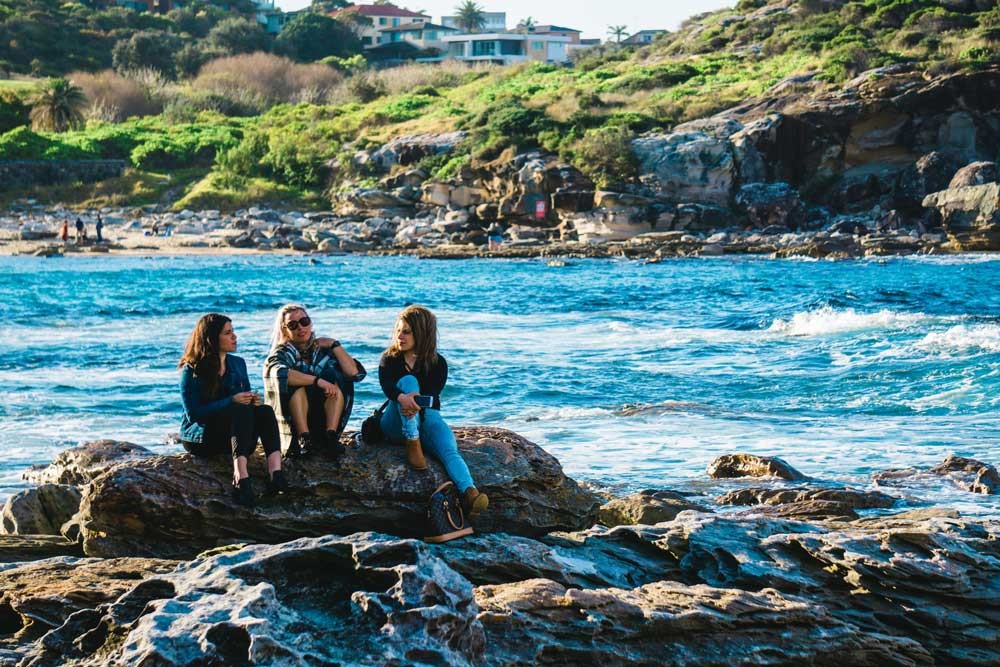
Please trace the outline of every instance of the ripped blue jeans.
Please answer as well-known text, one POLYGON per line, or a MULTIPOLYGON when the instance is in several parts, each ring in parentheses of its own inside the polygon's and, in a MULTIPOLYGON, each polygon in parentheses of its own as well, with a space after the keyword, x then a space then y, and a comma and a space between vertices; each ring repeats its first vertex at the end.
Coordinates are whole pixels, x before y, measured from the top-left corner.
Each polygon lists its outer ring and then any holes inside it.
MULTIPOLYGON (((461 493, 475 485, 467 465, 458 450, 454 434, 442 417, 439 410, 426 408, 410 418, 403 416, 398 401, 390 401, 381 418, 381 427, 386 439, 396 444, 404 444, 406 439, 420 439, 423 451, 429 453, 442 463, 448 475, 461 493)), ((404 393, 420 392, 418 380, 411 375, 401 377, 396 386, 404 393)))

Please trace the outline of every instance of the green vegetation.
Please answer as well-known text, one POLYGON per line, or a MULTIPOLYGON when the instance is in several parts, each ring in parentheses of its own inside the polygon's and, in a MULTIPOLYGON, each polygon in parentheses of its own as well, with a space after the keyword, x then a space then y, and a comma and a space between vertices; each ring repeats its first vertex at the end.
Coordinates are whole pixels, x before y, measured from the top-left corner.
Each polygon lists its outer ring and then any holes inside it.
MULTIPOLYGON (((895 62, 933 73, 997 65, 1000 36, 1000 6, 984 11, 946 9, 931 0, 801 0, 792 4, 770 2, 770 12, 753 12, 769 0, 741 0, 736 8, 695 17, 679 30, 642 47, 601 46, 576 52, 572 68, 536 63, 503 68, 449 63, 370 69, 351 49, 330 52, 332 41, 296 36, 330 28, 330 18, 307 14, 271 48, 300 60, 322 60, 308 65, 262 53, 228 56, 250 47, 256 37, 248 25, 210 6, 187 7, 164 16, 127 15, 121 10, 90 10, 38 0, 0 0, 0 8, 31 5, 47 12, 132 45, 150 31, 175 36, 172 70, 161 74, 94 74, 83 85, 90 104, 87 128, 63 133, 33 132, 25 128, 26 98, 21 92, 0 87, 0 143, 0 156, 51 159, 62 157, 121 157, 142 173, 182 168, 200 170, 199 180, 180 192, 177 205, 241 206, 255 199, 317 204, 346 178, 374 177, 352 166, 353 155, 401 135, 464 130, 468 138, 453 155, 427 158, 419 165, 437 178, 453 177, 466 163, 492 160, 507 151, 541 147, 572 161, 603 187, 637 178, 629 143, 638 133, 671 129, 676 124, 709 115, 764 93, 792 75, 813 74, 812 79, 794 86, 831 91, 865 70, 895 62)), ((83 61, 100 68, 111 66, 111 45, 103 61, 89 53, 85 39, 78 53, 56 53, 60 67, 83 61)), ((0 27, 5 35, 22 34, 29 27, 0 11, 0 27)), ((27 54, 23 45, 0 56, 24 72, 27 54)), ((54 67, 50 58, 36 69, 43 72, 54 67)), ((346 20, 331 28, 345 31, 346 20)))

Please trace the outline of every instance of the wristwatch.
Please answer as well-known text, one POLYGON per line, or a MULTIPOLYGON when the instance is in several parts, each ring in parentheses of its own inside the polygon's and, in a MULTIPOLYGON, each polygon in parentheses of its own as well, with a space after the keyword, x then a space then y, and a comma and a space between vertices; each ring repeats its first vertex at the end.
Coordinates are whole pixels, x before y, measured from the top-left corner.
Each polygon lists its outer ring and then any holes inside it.
POLYGON ((341 346, 341 345, 340 341, 335 339, 332 343, 330 347, 331 351, 337 347, 341 346))

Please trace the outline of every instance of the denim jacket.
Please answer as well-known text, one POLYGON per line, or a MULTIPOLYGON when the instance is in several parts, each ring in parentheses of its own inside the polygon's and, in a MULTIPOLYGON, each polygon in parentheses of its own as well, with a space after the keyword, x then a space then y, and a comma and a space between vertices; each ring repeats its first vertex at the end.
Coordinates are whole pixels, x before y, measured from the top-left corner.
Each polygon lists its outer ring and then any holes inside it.
POLYGON ((193 368, 187 365, 182 368, 180 384, 183 409, 180 437, 183 441, 195 443, 203 442, 205 424, 209 419, 225 411, 232 403, 232 396, 237 393, 250 391, 251 387, 249 380, 245 361, 240 357, 227 353, 225 372, 219 381, 219 399, 207 400, 203 395, 201 378, 197 377, 193 368))

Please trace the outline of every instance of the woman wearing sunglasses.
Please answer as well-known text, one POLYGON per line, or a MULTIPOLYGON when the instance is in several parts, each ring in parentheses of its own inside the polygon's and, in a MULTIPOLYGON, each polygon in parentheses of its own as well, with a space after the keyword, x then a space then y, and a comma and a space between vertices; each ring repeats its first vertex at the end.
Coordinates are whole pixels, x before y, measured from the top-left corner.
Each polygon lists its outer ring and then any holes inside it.
POLYGON ((259 438, 263 444, 269 475, 269 486, 272 492, 283 493, 289 489, 281 468, 281 456, 277 422, 272 408, 262 404, 259 395, 251 390, 245 360, 233 354, 237 349, 237 339, 230 318, 214 312, 200 318, 190 336, 180 361, 183 414, 181 430, 181 439, 186 450, 196 456, 207 457, 230 452, 234 461, 233 498, 243 506, 253 506, 254 497, 247 469, 247 460, 256 447, 259 438))
POLYGON ((303 305, 289 304, 278 310, 271 338, 271 351, 265 363, 264 376, 267 403, 275 407, 289 456, 304 456, 320 451, 330 458, 339 459, 344 450, 339 440, 351 414, 354 394, 353 384, 364 379, 366 372, 362 365, 348 354, 339 341, 332 338, 316 338, 311 319, 303 305))
POLYGON ((383 432, 390 441, 405 445, 408 464, 417 471, 428 468, 423 452, 425 448, 442 463, 448 475, 463 495, 463 507, 471 520, 488 507, 488 498, 475 487, 469 468, 459 452, 454 434, 440 414, 440 394, 447 380, 448 367, 444 357, 437 352, 437 325, 435 315, 426 307, 411 305, 403 310, 397 318, 391 343, 382 355, 379 367, 380 386, 390 403, 383 413, 380 424, 383 432))

